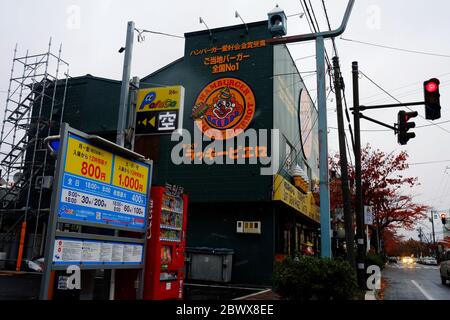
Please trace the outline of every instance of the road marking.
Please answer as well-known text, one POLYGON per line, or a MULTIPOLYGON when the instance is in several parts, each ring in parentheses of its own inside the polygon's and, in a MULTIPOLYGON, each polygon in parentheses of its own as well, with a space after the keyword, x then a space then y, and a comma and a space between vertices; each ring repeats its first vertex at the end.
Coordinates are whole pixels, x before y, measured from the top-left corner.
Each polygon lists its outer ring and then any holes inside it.
POLYGON ((271 289, 268 289, 258 292, 250 294, 240 297, 233 299, 234 300, 242 300, 252 297, 266 293, 271 291, 271 289))
POLYGON ((428 294, 421 286, 419 286, 415 280, 411 280, 411 281, 419 290, 428 300, 436 300, 428 294))

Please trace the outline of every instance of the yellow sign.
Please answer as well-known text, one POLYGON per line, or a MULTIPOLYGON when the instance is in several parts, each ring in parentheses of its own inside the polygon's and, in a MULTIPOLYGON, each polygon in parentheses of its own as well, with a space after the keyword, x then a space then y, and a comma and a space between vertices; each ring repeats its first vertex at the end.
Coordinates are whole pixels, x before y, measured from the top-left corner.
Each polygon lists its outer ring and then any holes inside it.
POLYGON ((304 194, 300 191, 293 185, 281 176, 279 175, 274 175, 274 189, 273 200, 281 201, 293 208, 302 214, 317 222, 320 222, 320 212, 319 208, 316 204, 312 193, 311 192, 304 194))
POLYGON ((65 171, 73 174, 78 175, 101 182, 107 183, 111 183, 112 161, 113 157, 112 153, 106 151, 86 143, 73 137, 69 137, 68 142, 67 158, 66 161, 65 171))
POLYGON ((144 89, 138 91, 137 108, 138 113, 142 112, 155 111, 164 111, 179 110, 183 106, 184 92, 184 88, 181 86, 175 86, 171 87, 167 87, 144 89))
POLYGON ((131 160, 126 159, 116 155, 115 158, 114 164, 113 185, 140 193, 147 194, 148 172, 149 168, 131 160))

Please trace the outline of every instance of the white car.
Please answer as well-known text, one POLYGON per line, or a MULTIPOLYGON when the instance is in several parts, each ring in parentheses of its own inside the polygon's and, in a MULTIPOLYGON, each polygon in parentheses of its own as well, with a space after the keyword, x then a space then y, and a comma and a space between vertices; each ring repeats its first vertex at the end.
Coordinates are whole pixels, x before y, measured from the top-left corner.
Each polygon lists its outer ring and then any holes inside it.
POLYGON ((440 264, 440 272, 441 280, 442 284, 446 284, 448 279, 449 281, 450 279, 450 250, 448 250, 444 253, 443 258, 440 264))
POLYGON ((437 260, 435 258, 431 257, 426 257, 423 259, 423 263, 426 265, 438 265, 437 260))

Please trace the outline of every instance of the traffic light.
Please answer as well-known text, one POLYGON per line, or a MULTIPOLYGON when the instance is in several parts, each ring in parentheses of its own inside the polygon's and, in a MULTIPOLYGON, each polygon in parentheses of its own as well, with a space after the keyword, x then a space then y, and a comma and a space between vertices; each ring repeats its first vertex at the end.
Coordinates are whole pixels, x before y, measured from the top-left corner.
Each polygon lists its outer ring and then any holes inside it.
POLYGON ((440 81, 435 78, 429 80, 424 82, 425 111, 426 119, 431 120, 435 120, 441 117, 440 95, 439 90, 440 81))
POLYGON ((445 213, 441 213, 441 216, 440 214, 442 224, 445 225, 446 223, 446 214, 445 213))
POLYGON ((397 122, 398 128, 398 143, 401 145, 406 145, 408 141, 416 136, 415 133, 411 132, 408 133, 409 129, 416 127, 414 122, 407 122, 411 119, 418 116, 418 114, 416 111, 412 112, 399 111, 398 115, 398 124, 397 122))

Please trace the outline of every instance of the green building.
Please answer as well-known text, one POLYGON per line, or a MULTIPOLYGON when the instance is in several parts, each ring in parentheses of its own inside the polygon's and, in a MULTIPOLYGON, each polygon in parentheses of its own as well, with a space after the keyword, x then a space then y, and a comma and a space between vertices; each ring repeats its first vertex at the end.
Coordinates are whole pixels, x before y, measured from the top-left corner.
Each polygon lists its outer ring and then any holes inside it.
POLYGON ((232 270, 232 283, 270 285, 274 260, 281 256, 303 251, 309 242, 316 254, 319 242, 318 231, 320 218, 313 191, 318 190, 318 164, 317 113, 291 56, 285 45, 272 47, 264 41, 271 37, 266 21, 248 24, 248 32, 243 25, 222 28, 185 34, 186 41, 184 57, 141 79, 141 88, 182 85, 185 89, 183 128, 192 136, 211 128, 224 134, 226 128, 240 127, 245 132, 225 140, 239 146, 238 140, 241 135, 251 136, 253 132, 258 136, 257 149, 247 139, 242 152, 233 148, 233 158, 242 154, 246 164, 226 164, 226 158, 231 155, 230 148, 223 147, 225 155, 216 154, 225 164, 195 164, 202 155, 207 158, 209 141, 204 141, 187 152, 193 163, 173 164, 172 151, 184 141, 171 141, 171 135, 136 136, 135 150, 155 160, 154 184, 163 186, 166 182, 183 186, 190 198, 188 217, 187 247, 229 248, 234 251, 232 270), (302 192, 293 185, 292 170, 298 165, 307 176, 302 192), (222 107, 222 115, 235 112, 237 118, 221 116, 216 102, 223 98, 225 103, 230 95, 234 97, 235 106, 234 111, 222 107), (192 110, 202 104, 210 107, 202 119, 198 120, 192 110), (261 169, 270 165, 276 169, 273 174, 261 175, 261 169), (238 119, 240 111, 251 115, 250 120, 238 119), (260 130, 267 130, 267 140, 259 134, 260 130), (249 233, 243 232, 239 226, 245 228, 246 221, 249 233), (279 134, 272 133, 271 129, 279 129, 279 134), (262 164, 271 158, 270 164, 262 164))
MULTIPOLYGON (((320 221, 318 203, 318 139, 317 112, 286 45, 272 46, 265 41, 271 37, 266 20, 245 25, 233 26, 185 34, 185 53, 183 57, 139 80, 141 89, 171 86, 183 86, 185 90, 182 118, 183 136, 173 140, 170 134, 150 135, 136 135, 135 140, 135 151, 145 155, 154 161, 153 185, 175 184, 183 187, 189 197, 187 247, 227 248, 233 250, 231 283, 253 285, 270 285, 275 260, 298 252, 304 254, 318 254, 320 241, 319 235, 320 221), (198 143, 196 136, 205 138, 198 143), (174 156, 183 158, 182 164, 174 156), (207 159, 216 163, 207 163, 207 159)), ((115 142, 121 82, 88 76, 69 79, 63 121, 79 130, 100 135, 115 142)))

